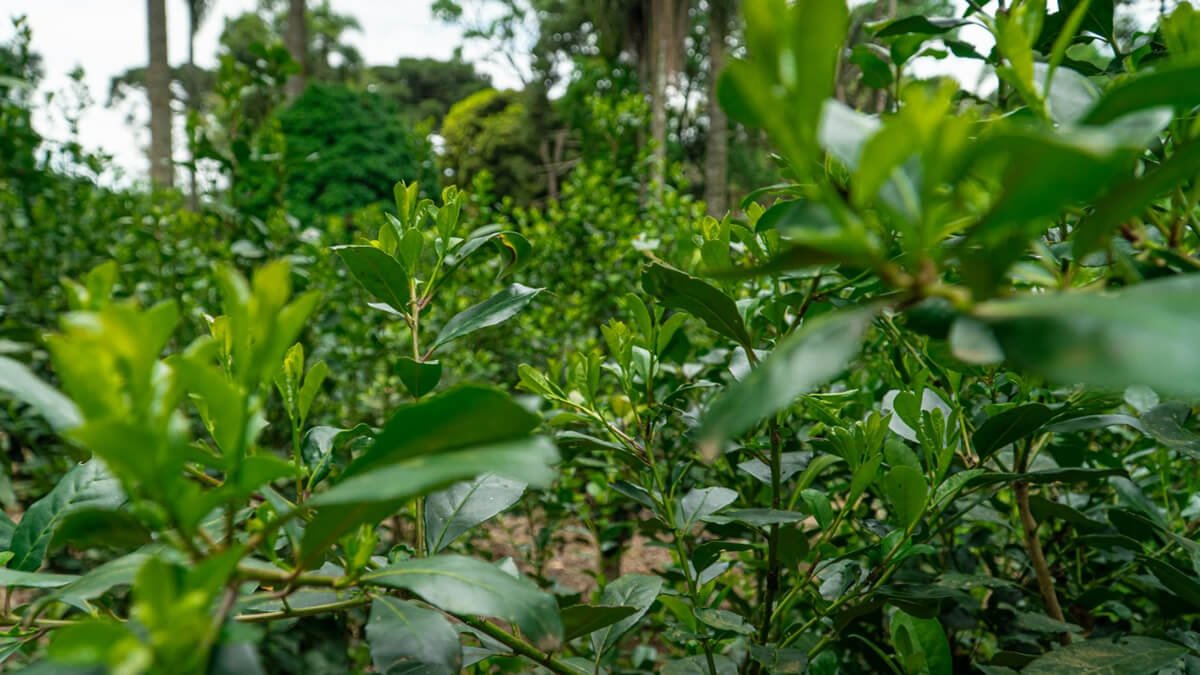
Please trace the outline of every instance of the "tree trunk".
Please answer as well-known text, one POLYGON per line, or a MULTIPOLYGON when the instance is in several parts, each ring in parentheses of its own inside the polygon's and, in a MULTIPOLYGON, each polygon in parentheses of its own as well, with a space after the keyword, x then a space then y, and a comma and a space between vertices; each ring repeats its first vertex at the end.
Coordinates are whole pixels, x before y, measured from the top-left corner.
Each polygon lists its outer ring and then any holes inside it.
POLYGON ((704 196, 709 215, 719 219, 727 213, 728 179, 728 120, 718 101, 717 88, 719 75, 724 66, 725 56, 726 17, 719 7, 712 6, 710 10, 709 33, 709 69, 710 77, 708 97, 708 108, 709 126, 705 154, 705 191, 704 196))
MULTIPOLYGON (((194 2, 189 2, 189 32, 187 46, 187 75, 188 81, 187 104, 189 111, 198 111, 198 103, 196 99, 197 80, 194 58, 195 36, 198 29, 199 18, 196 11, 196 6, 194 2)), ((190 141, 190 133, 187 133, 190 154, 191 152, 191 165, 188 172, 189 184, 189 205, 192 211, 197 211, 199 206, 198 182, 196 160, 190 141)))
POLYGON ((153 186, 161 188, 173 187, 171 96, 170 91, 170 74, 167 51, 167 32, 165 0, 148 0, 149 62, 147 72, 147 86, 150 104, 150 175, 153 186))
POLYGON ((666 104, 668 77, 668 65, 673 19, 670 9, 673 0, 651 0, 652 9, 650 30, 652 51, 651 92, 650 91, 651 104, 652 168, 651 179, 656 195, 661 195, 665 179, 667 128, 667 115, 666 104))
POLYGON ((285 90, 288 100, 293 100, 301 94, 306 86, 307 66, 307 45, 308 41, 307 30, 305 0, 289 0, 286 27, 285 44, 292 58, 299 66, 299 71, 288 79, 285 90))

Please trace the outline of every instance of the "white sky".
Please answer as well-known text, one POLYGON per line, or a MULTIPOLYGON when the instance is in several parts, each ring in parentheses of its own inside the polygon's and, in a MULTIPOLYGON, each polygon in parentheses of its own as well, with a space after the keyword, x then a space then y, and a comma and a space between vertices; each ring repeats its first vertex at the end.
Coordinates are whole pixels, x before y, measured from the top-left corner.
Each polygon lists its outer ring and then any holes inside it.
MULTIPOLYGON (((145 110, 137 109, 138 123, 128 124, 129 106, 105 107, 111 77, 148 61, 145 0, 0 0, 0 41, 8 42, 14 34, 11 17, 26 15, 33 34, 33 50, 42 56, 44 76, 41 92, 63 91, 69 83, 68 73, 78 66, 83 66, 93 103, 80 122, 80 135, 85 146, 112 153, 118 167, 141 178, 148 169, 144 149, 149 140, 144 128, 145 110)), ((331 0, 334 10, 356 17, 363 29, 349 34, 348 41, 361 51, 367 64, 390 64, 402 56, 449 58, 461 42, 460 31, 433 18, 430 11, 431 0, 331 0)), ((215 0, 214 8, 196 36, 196 62, 205 67, 214 66, 218 40, 226 18, 254 9, 257 0, 215 0)), ((186 62, 187 21, 186 4, 180 0, 167 0, 168 46, 171 64, 186 62)), ((500 87, 519 87, 517 76, 501 64, 481 59, 482 45, 467 45, 463 53, 500 87)), ((60 115, 51 108, 40 107, 36 122, 41 133, 60 140, 66 131, 60 115)), ((176 149, 180 152, 181 139, 176 138, 176 149)))

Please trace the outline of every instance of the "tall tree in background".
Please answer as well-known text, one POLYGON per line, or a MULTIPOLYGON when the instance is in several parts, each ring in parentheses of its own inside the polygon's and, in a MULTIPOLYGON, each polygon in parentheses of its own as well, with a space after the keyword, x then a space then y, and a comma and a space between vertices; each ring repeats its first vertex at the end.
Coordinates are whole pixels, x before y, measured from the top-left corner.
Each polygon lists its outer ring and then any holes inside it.
POLYGON ((286 86, 286 93, 289 100, 294 100, 302 93, 306 85, 307 65, 307 52, 308 42, 305 0, 288 0, 288 7, 286 23, 285 44, 294 61, 299 64, 299 71, 289 77, 286 86))
POLYGON ((147 86, 150 104, 150 125, 151 141, 150 145, 151 181, 156 187, 169 188, 173 186, 171 94, 170 90, 171 76, 167 51, 167 32, 165 0, 148 0, 149 62, 147 72, 147 86))
MULTIPOLYGON (((187 95, 186 104, 190 113, 198 112, 200 100, 198 81, 200 72, 195 63, 195 38, 200 27, 212 6, 214 0, 186 0, 188 15, 188 24, 187 57, 186 74, 184 78, 187 95)), ((189 168, 189 198, 191 207, 194 211, 198 206, 199 192, 195 159, 193 155, 189 168)))
POLYGON ((650 85, 652 152, 652 169, 651 180, 660 194, 664 183, 667 158, 667 107, 668 89, 674 74, 679 70, 684 39, 687 34, 689 0, 650 0, 650 22, 648 34, 650 45, 646 53, 650 55, 651 66, 650 85))
POLYGON ((704 197, 709 214, 717 218, 723 217, 728 207, 728 119, 718 100, 717 93, 718 80, 725 61, 726 38, 729 18, 735 14, 735 0, 708 0, 709 18, 709 75, 707 104, 709 125, 705 151, 705 190, 704 197))

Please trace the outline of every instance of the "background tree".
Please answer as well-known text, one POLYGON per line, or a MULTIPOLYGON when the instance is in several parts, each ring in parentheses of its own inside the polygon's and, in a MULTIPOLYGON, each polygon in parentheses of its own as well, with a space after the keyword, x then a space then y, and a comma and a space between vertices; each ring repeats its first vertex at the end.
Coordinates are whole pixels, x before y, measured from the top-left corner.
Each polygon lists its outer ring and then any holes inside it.
POLYGON ((410 184, 420 184, 429 195, 435 193, 438 181, 424 131, 410 128, 394 103, 377 93, 357 91, 340 84, 312 83, 294 102, 280 112, 279 118, 285 144, 285 196, 289 209, 305 225, 314 224, 320 215, 342 216, 372 204, 384 204, 392 200, 391 180, 401 179, 410 184))
POLYGON ((543 183, 539 178, 537 140, 530 135, 530 129, 526 123, 527 109, 519 92, 488 89, 477 92, 455 104, 446 116, 442 126, 443 139, 442 164, 447 171, 446 182, 469 186, 484 170, 490 174, 498 194, 509 196, 518 201, 527 201, 543 194, 543 183))
POLYGON ((708 0, 708 76, 707 105, 708 127, 706 139, 704 182, 705 187, 704 200, 710 215, 720 218, 728 209, 728 150, 729 146, 728 119, 718 100, 717 83, 725 62, 726 42, 730 17, 736 14, 735 0, 708 0))
POLYGON ((413 122, 430 119, 437 129, 452 105, 478 91, 491 87, 491 78, 477 71, 474 65, 462 60, 461 54, 457 54, 448 61, 426 58, 402 57, 393 65, 370 66, 367 72, 368 89, 393 102, 401 112, 413 122))
POLYGON ((147 73, 147 86, 150 103, 150 133, 151 137, 149 157, 151 166, 150 177, 154 186, 169 188, 173 186, 171 93, 170 88, 171 77, 167 51, 167 30, 165 0, 147 0, 148 38, 149 63, 147 73))
POLYGON ((308 34, 308 23, 305 0, 288 0, 286 20, 285 43, 291 56, 299 65, 298 70, 288 80, 286 89, 289 100, 297 98, 303 91, 306 84, 309 39, 308 34))

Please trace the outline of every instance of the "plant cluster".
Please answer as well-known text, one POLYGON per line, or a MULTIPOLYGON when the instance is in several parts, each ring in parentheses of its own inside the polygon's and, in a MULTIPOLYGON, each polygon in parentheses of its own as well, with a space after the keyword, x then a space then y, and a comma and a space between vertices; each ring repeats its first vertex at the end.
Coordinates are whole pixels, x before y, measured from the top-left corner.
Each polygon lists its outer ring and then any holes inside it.
MULTIPOLYGON (((220 263, 195 302, 205 333, 182 335, 180 303, 114 295, 121 271, 111 262, 62 287, 69 309, 44 339, 57 387, 17 360, 0 355, 0 390, 39 415, 83 457, 16 522, 0 519, 6 593, 0 652, 50 672, 275 672, 307 668, 385 672, 724 673, 1190 672, 1200 667, 1200 481, 1195 406, 1200 395, 1200 219, 1200 13, 1185 3, 1133 41, 1118 37, 1111 2, 1023 0, 952 17, 916 15, 867 26, 871 38, 845 50, 852 14, 840 0, 745 0, 745 51, 722 72, 718 93, 729 116, 768 135, 785 178, 746 197, 742 215, 700 219, 699 205, 663 186, 650 198, 614 164, 585 163, 545 208, 515 208, 446 188, 435 203, 412 181, 394 186, 395 213, 369 208, 373 237, 334 230, 302 261, 265 262, 250 277, 220 263), (565 589, 545 569, 556 531, 584 529, 601 557, 593 589, 565 589), (980 60, 1001 82, 989 95, 910 75, 912 59, 942 53, 980 60), (530 519, 530 560, 499 559, 472 538, 511 508, 530 519), (328 423, 314 412, 325 398, 363 396, 382 379, 403 389, 379 398, 387 414, 328 423), (298 634, 343 637, 335 664, 284 665, 297 650, 298 634), (870 116, 839 101, 845 59, 860 69, 854 91, 878 90, 885 113, 870 116), (322 344, 324 329, 367 317, 345 341, 380 339, 386 348, 354 353, 322 344), (659 564, 630 571, 624 560, 635 538, 664 553, 659 564), (463 381, 513 369, 525 396, 463 381), (967 24, 990 32, 996 47, 986 56, 955 36, 967 24), (380 358, 369 382, 350 371, 372 354, 380 358), (473 363, 462 343, 493 354, 500 364, 473 363)), ((611 105, 595 126, 620 139, 637 106, 611 105)))

